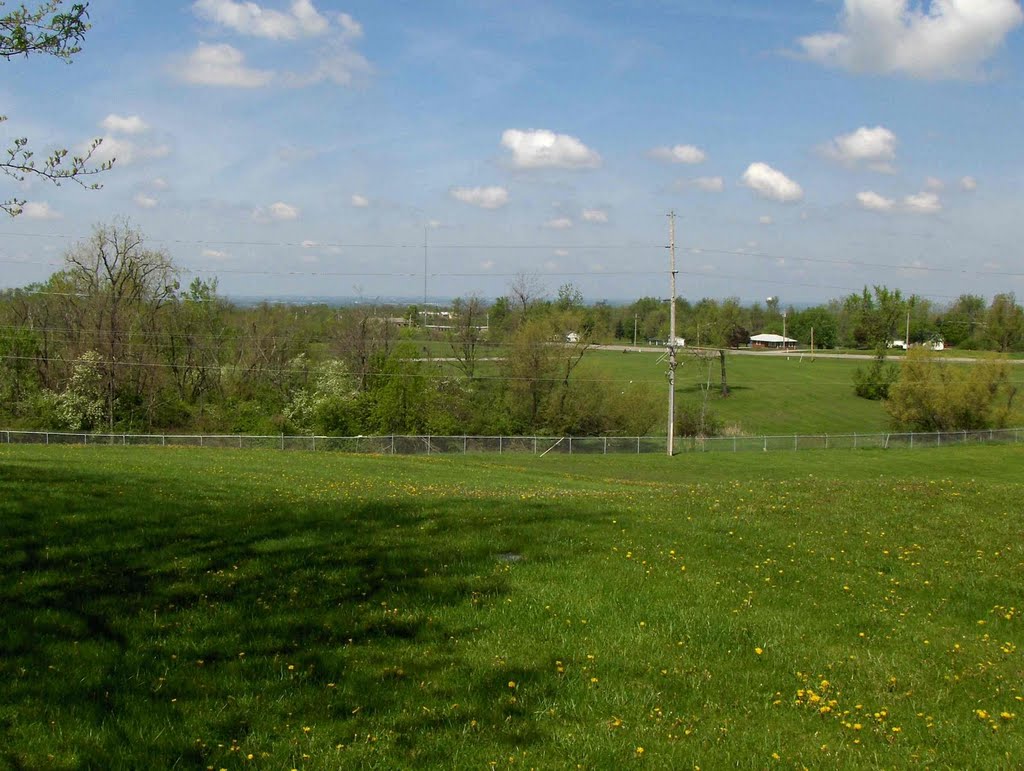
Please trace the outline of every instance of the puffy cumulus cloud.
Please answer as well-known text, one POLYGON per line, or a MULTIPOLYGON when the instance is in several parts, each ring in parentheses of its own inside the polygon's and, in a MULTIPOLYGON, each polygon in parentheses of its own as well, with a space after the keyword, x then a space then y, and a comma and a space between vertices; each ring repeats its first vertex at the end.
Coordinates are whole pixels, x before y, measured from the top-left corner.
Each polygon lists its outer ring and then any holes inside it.
POLYGON ((174 72, 178 78, 187 83, 195 85, 243 88, 258 88, 268 86, 273 82, 275 75, 272 71, 255 69, 246 66, 244 56, 241 51, 228 44, 209 44, 200 42, 197 47, 174 72))
POLYGON ((831 31, 800 38, 799 43, 804 55, 814 61, 855 72, 904 75, 917 78, 942 79, 963 79, 977 76, 984 62, 998 50, 1009 33, 1024 21, 1024 14, 1017 0, 933 0, 929 3, 906 0, 845 0, 838 31, 831 31))
POLYGON ((903 205, 906 210, 913 213, 922 214, 933 214, 941 211, 942 207, 939 197, 934 192, 922 192, 915 194, 904 197, 903 205))
POLYGON ((105 131, 112 133, 118 133, 132 135, 146 133, 149 129, 148 125, 140 116, 120 116, 116 114, 110 114, 100 124, 105 131))
POLYGON ((726 186, 723 177, 699 177, 693 180, 692 184, 699 189, 705 192, 718 193, 722 192, 726 186))
POLYGON ((449 191, 452 198, 467 204, 486 209, 493 210, 505 206, 509 201, 509 193, 505 188, 498 186, 489 186, 485 187, 454 187, 449 191))
POLYGON ((300 209, 293 205, 283 202, 276 202, 266 207, 260 207, 253 211, 252 218, 259 222, 282 221, 293 221, 298 219, 301 213, 300 209))
POLYGON ((791 203, 799 201, 803 198, 803 190, 801 186, 781 172, 762 162, 757 162, 750 164, 742 177, 742 183, 762 198, 785 203, 791 203))
POLYGON ((925 179, 925 185, 926 189, 937 192, 942 191, 945 187, 945 183, 937 177, 930 176, 925 179))
POLYGON ((352 194, 350 200, 351 206, 358 208, 364 208, 369 207, 370 203, 368 198, 360 194, 352 194))
POLYGON ((61 219, 63 215, 52 208, 48 202, 34 202, 26 202, 21 208, 22 216, 29 219, 44 220, 52 220, 61 219))
POLYGON ((599 224, 607 223, 609 218, 607 211, 600 209, 584 209, 581 214, 582 218, 585 222, 599 224))
POLYGON ((858 193, 856 198, 860 207, 868 211, 883 212, 892 211, 896 202, 873 191, 864 191, 858 193))
POLYGON ((515 167, 523 169, 553 168, 574 169, 596 168, 600 166, 602 161, 599 154, 582 143, 578 138, 565 134, 560 134, 544 129, 507 129, 502 134, 501 145, 512 152, 512 163, 515 167))
POLYGON ((223 260, 227 259, 229 255, 225 251, 206 248, 201 251, 201 255, 203 258, 215 260, 223 260))
POLYGON ((169 183, 163 178, 158 177, 151 180, 150 185, 151 188, 158 191, 163 191, 169 189, 169 183))
POLYGON ((195 13, 202 18, 220 25, 242 35, 280 40, 291 40, 322 35, 328 31, 329 21, 318 12, 310 0, 293 0, 287 12, 265 8, 254 2, 237 2, 233 0, 196 0, 192 6, 195 13))
POLYGON ((875 170, 889 173, 893 172, 892 163, 896 157, 897 136, 890 130, 881 126, 869 127, 861 127, 848 134, 837 136, 822 148, 827 156, 849 167, 853 167, 863 163, 875 170))
POLYGON ((960 189, 966 192, 974 192, 978 187, 978 182, 973 176, 964 176, 960 181, 960 189))
POLYGON ((758 223, 762 225, 771 225, 775 223, 772 217, 768 215, 763 215, 759 217, 758 223))
POLYGON ((573 221, 567 217, 558 217, 547 221, 544 226, 550 229, 561 230, 573 228, 573 221))
MULTIPOLYGON (((125 117, 110 113, 99 125, 107 132, 101 139, 101 143, 92 153, 91 159, 97 163, 106 163, 116 159, 118 166, 122 167, 144 161, 166 157, 171 154, 171 148, 169 144, 142 136, 151 132, 151 127, 138 116, 125 117), (127 138, 119 135, 129 135, 133 138, 127 138)), ((84 155, 90 151, 91 144, 82 144, 75 148, 77 155, 84 155)))
POLYGON ((240 2, 236 0, 196 0, 191 7, 196 15, 240 35, 279 41, 296 41, 309 38, 321 38, 323 42, 314 56, 315 64, 306 72, 282 72, 247 67, 242 52, 228 44, 213 45, 202 43, 177 69, 176 75, 185 82, 198 85, 253 88, 276 84, 287 87, 303 87, 323 82, 346 86, 374 70, 366 58, 354 48, 354 43, 363 36, 363 26, 347 13, 338 13, 329 18, 318 11, 311 0, 293 0, 285 11, 265 7, 255 2, 240 2))
POLYGON ((136 205, 145 209, 152 209, 157 207, 158 203, 158 199, 154 196, 144 192, 140 192, 135 195, 133 199, 136 205))
POLYGON ((706 155, 704 151, 692 145, 677 144, 673 146, 663 146, 652 149, 649 154, 652 158, 669 163, 696 164, 703 163, 706 159, 706 155))
MULTIPOLYGON (((117 165, 122 167, 150 160, 163 158, 171 155, 171 148, 168 144, 157 142, 149 144, 108 135, 103 137, 101 143, 93 153, 92 160, 97 163, 105 163, 116 159, 117 165)), ((80 154, 88 151, 88 147, 83 145, 78 148, 80 154)))

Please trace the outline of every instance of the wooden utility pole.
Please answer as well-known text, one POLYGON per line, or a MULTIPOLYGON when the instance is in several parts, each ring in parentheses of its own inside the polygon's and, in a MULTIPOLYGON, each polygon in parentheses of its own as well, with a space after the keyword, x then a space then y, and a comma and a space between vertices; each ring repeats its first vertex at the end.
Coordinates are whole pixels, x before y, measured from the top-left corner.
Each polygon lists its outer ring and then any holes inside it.
POLYGON ((675 214, 673 210, 669 213, 670 235, 670 241, 669 245, 670 255, 670 336, 668 343, 669 370, 668 429, 667 444, 667 453, 671 458, 674 454, 674 434, 675 374, 677 366, 676 351, 676 283, 675 230, 675 214))

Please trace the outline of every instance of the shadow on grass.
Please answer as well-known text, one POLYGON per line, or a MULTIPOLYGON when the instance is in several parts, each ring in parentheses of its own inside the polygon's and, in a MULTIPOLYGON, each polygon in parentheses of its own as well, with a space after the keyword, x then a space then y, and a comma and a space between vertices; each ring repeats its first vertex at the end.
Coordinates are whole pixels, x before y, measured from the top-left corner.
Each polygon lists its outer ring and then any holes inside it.
MULTIPOLYGON (((298 746, 290 715, 314 709, 330 722, 339 742, 365 726, 365 720, 391 712, 409 759, 424 759, 411 732, 430 729, 442 717, 408 714, 407 701, 426 688, 466 702, 497 722, 509 716, 488 695, 503 681, 530 672, 481 674, 463 660, 458 641, 481 633, 472 609, 498 601, 509 591, 506 556, 524 554, 530 562, 562 558, 551 532, 578 530, 583 516, 566 507, 522 506, 514 512, 487 510, 488 501, 448 499, 308 503, 246 496, 245 491, 228 487, 215 497, 196 497, 197 480, 139 480, 126 495, 116 493, 112 474, 47 467, 45 477, 28 465, 9 464, 0 479, 0 673, 7 684, 0 695, 0 759, 12 768, 130 766, 143 756, 150 767, 221 763, 231 740, 265 747, 298 746), (462 684, 451 678, 453 670, 466 676, 462 684)), ((540 739, 535 729, 524 726, 511 739, 524 744, 540 739)))

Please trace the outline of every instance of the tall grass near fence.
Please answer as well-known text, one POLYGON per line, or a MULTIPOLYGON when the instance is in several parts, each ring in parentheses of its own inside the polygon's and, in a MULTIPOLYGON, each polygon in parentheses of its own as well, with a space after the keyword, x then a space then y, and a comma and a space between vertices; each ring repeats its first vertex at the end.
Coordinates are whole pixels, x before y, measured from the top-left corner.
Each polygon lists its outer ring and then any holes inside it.
POLYGON ((593 458, 581 456, 356 457, 259 451, 3 445, 0 462, 0 766, 38 768, 632 767, 1015 767, 1024 763, 1021 594, 1024 572, 1019 486, 1024 447, 961 447, 930 452, 779 453, 767 464, 749 454, 593 458))

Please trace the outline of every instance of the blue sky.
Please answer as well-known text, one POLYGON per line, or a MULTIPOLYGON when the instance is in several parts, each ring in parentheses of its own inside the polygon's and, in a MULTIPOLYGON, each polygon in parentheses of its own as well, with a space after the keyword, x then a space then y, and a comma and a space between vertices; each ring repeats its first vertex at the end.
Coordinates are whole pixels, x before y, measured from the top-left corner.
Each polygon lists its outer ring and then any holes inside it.
POLYGON ((591 300, 667 294, 667 212, 676 211, 680 293, 688 298, 780 295, 784 304, 828 299, 876 282, 947 301, 962 293, 1024 292, 1024 141, 1021 134, 1024 13, 1016 0, 651 0, 635 2, 397 2, 294 0, 163 2, 91 0, 92 29, 73 65, 37 58, 7 62, 0 94, 6 137, 29 135, 38 151, 104 137, 101 153, 118 158, 98 192, 5 180, 3 196, 29 199, 24 214, 2 224, 2 287, 44 279, 95 224, 126 216, 185 270, 218 277, 227 294, 414 296, 422 294, 426 238, 429 294, 500 296, 517 273, 537 273, 550 292, 570 280, 591 300))

